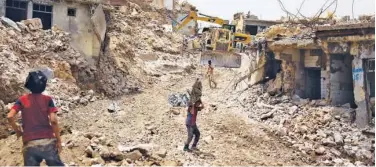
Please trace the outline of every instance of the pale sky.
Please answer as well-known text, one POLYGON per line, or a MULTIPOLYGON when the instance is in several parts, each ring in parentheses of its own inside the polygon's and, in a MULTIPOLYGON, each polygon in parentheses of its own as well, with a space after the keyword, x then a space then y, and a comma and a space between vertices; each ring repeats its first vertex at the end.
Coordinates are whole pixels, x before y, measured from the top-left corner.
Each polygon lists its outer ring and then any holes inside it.
MULTIPOLYGON (((280 19, 281 16, 285 16, 285 13, 281 9, 277 0, 186 0, 190 3, 198 8, 199 12, 212 16, 216 16, 228 20, 232 20, 233 14, 238 12, 242 12, 246 13, 249 11, 253 14, 258 16, 260 20, 261 19, 268 20, 273 20, 280 19)), ((362 14, 375 14, 375 0, 355 0, 354 7, 354 13, 355 17, 362 14)), ((307 17, 312 16, 317 12, 326 1, 327 0, 306 0, 300 12, 307 17)), ((348 15, 352 18, 352 4, 353 0, 338 0, 338 4, 336 12, 336 16, 341 16, 348 15)), ((300 5, 303 0, 281 0, 286 8, 291 12, 295 14, 300 5)), ((329 10, 334 10, 334 4, 329 10)), ((325 15, 326 13, 322 14, 325 15)))

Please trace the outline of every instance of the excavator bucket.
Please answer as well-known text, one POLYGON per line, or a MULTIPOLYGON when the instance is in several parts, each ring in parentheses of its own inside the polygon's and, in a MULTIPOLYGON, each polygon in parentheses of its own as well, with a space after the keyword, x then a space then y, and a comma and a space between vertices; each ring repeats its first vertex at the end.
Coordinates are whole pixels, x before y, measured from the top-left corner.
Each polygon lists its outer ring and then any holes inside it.
POLYGON ((212 64, 213 65, 218 67, 235 68, 240 68, 241 64, 241 55, 236 53, 224 51, 205 51, 201 53, 201 55, 200 64, 205 65, 207 65, 209 60, 211 60, 212 64))

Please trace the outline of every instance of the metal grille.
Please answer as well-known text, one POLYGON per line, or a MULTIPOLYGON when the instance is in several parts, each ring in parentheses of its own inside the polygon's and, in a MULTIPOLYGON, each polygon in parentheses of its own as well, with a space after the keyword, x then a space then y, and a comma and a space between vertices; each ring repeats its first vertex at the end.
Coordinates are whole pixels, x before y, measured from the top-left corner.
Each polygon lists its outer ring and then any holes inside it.
POLYGON ((228 49, 228 44, 226 43, 217 43, 216 46, 216 50, 221 51, 227 51, 228 49))
POLYGON ((52 6, 48 5, 37 4, 33 4, 33 11, 35 12, 48 13, 52 13, 52 6))
POLYGON ((6 7, 8 8, 19 9, 26 10, 27 6, 27 2, 23 1, 9 0, 7 0, 6 3, 6 7))

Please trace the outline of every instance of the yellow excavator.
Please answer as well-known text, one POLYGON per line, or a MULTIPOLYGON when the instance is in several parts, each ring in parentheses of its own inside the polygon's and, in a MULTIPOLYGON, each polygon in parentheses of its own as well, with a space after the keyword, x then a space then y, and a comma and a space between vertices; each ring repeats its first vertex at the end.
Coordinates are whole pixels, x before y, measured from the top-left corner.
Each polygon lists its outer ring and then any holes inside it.
POLYGON ((201 64, 207 64, 208 60, 211 60, 213 65, 223 67, 235 68, 239 68, 241 64, 241 55, 235 52, 234 45, 237 42, 243 43, 245 45, 249 44, 251 40, 251 36, 246 34, 240 33, 235 32, 236 27, 233 25, 226 24, 225 25, 226 21, 220 18, 206 15, 199 13, 195 11, 190 11, 188 15, 180 20, 175 27, 175 31, 178 31, 184 27, 193 20, 197 23, 197 21, 202 21, 219 24, 222 28, 207 28, 203 33, 204 43, 205 47, 201 54, 201 64))

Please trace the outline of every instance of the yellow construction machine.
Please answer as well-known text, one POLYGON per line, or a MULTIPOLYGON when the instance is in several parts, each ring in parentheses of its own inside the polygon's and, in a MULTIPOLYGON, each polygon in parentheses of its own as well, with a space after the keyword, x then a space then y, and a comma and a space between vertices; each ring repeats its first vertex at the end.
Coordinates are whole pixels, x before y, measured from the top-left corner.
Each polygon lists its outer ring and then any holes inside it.
POLYGON ((191 20, 198 21, 202 21, 219 24, 222 28, 209 27, 211 28, 205 28, 202 33, 202 38, 203 50, 201 54, 201 64, 207 64, 208 60, 211 60, 213 65, 216 66, 232 68, 239 68, 241 64, 241 55, 235 52, 235 43, 238 42, 248 45, 251 40, 251 36, 246 34, 240 33, 235 32, 236 27, 233 25, 225 24, 226 21, 220 18, 206 15, 199 13, 199 17, 196 11, 190 11, 190 13, 185 17, 181 19, 175 27, 175 30, 178 31, 187 25, 191 20))

